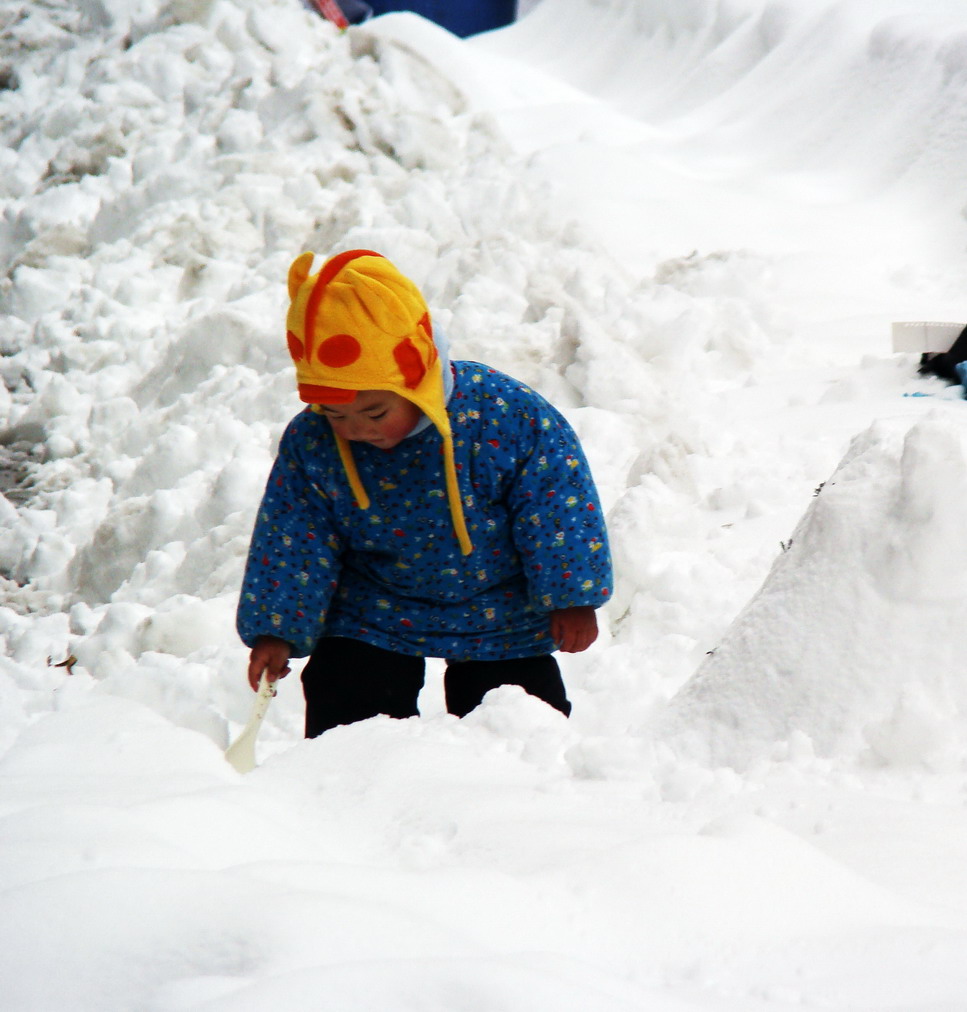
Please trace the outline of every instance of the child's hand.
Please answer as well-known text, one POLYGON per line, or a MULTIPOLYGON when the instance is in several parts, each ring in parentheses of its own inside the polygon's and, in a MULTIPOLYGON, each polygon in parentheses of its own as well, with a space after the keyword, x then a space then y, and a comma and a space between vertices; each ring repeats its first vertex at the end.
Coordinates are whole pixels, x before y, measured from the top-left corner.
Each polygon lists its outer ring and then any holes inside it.
POLYGON ((598 630, 595 609, 589 605, 556 610, 550 613, 551 634, 559 650, 563 652, 580 652, 588 648, 597 638, 598 630))
POLYGON ((276 637, 262 636, 256 640, 256 646, 251 650, 248 672, 248 679, 253 691, 257 691, 263 671, 267 676, 270 682, 284 677, 290 670, 288 663, 291 653, 291 647, 289 643, 276 637))

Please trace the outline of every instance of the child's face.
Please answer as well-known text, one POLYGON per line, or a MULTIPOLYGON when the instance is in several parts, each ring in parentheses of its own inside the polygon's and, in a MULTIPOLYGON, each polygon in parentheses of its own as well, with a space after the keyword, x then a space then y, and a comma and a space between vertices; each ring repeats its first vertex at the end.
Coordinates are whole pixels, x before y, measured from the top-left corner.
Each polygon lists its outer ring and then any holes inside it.
POLYGON ((319 404, 320 411, 329 419, 334 431, 347 440, 364 442, 386 451, 398 445, 413 429, 421 417, 421 412, 413 403, 400 395, 390 391, 359 391, 356 398, 348 404, 329 405, 319 404))

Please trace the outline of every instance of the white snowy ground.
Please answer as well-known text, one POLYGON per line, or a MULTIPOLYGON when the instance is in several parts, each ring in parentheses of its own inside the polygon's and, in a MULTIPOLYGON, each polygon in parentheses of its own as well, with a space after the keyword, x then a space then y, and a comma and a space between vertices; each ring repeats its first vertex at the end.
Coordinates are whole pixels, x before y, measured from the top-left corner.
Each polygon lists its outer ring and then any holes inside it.
POLYGON ((11 0, 0 11, 1 393, 5 455, 28 474, 0 503, 4 603, 0 618, 0 991, 4 1010, 311 1010, 419 1012, 874 1010, 961 1012, 967 1007, 967 688, 961 638, 967 597, 967 408, 960 389, 917 378, 915 357, 890 353, 891 320, 967 320, 967 12, 958 0, 731 0, 541 0, 518 26, 464 43, 411 15, 391 15, 341 36, 292 0, 11 0), (444 714, 435 666, 417 720, 377 719, 302 742, 299 680, 286 679, 259 738, 260 768, 242 777, 221 756, 253 705, 232 615, 253 513, 283 424, 299 407, 282 335, 285 269, 298 251, 380 248, 421 284, 461 357, 481 358, 533 382, 566 410, 583 438, 609 509, 619 586, 598 645, 563 662, 575 710, 571 721, 509 688, 461 722, 444 714))

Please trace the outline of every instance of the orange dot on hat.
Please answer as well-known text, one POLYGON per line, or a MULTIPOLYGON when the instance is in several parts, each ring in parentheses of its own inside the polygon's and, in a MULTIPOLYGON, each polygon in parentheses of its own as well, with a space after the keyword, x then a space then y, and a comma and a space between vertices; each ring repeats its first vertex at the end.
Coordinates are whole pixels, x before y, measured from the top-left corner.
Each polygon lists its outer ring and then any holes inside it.
POLYGON ((319 347, 317 355, 322 364, 334 368, 340 368, 353 364, 361 355, 361 345, 357 339, 347 334, 337 334, 326 339, 319 347))
POLYGON ((296 360, 304 358, 304 346, 297 336, 291 331, 287 331, 287 342, 291 357, 296 360))
POLYGON ((410 338, 405 338, 397 344, 393 351, 393 356, 402 375, 406 387, 412 389, 416 388, 422 380, 427 370, 420 352, 410 338))

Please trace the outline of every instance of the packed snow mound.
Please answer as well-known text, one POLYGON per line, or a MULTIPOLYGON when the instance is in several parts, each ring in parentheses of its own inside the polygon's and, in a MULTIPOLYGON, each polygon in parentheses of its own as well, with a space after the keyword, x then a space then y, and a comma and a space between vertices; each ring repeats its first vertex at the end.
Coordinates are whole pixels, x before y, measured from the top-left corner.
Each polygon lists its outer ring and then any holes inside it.
POLYGON ((762 587, 699 670, 670 704, 668 719, 673 738, 715 763, 744 767, 754 759, 780 756, 789 750, 862 757, 873 762, 943 768, 963 760, 967 720, 967 685, 963 677, 963 618, 967 602, 967 531, 962 510, 967 497, 967 415, 937 412, 906 429, 881 421, 856 438, 838 469, 817 493, 762 587))
POLYGON ((828 184, 861 195, 902 180, 925 190, 945 180, 953 185, 948 197, 963 203, 956 181, 967 154, 967 124, 959 112, 967 102, 967 49, 962 32, 963 5, 957 0, 925 0, 913 16, 909 2, 842 0, 818 4, 810 0, 735 0, 729 3, 652 0, 546 0, 515 26, 471 42, 497 55, 525 48, 538 66, 600 98, 650 128, 643 137, 677 161, 696 163, 715 175, 748 174, 749 155, 754 154, 758 173, 807 186, 819 196, 828 184))

